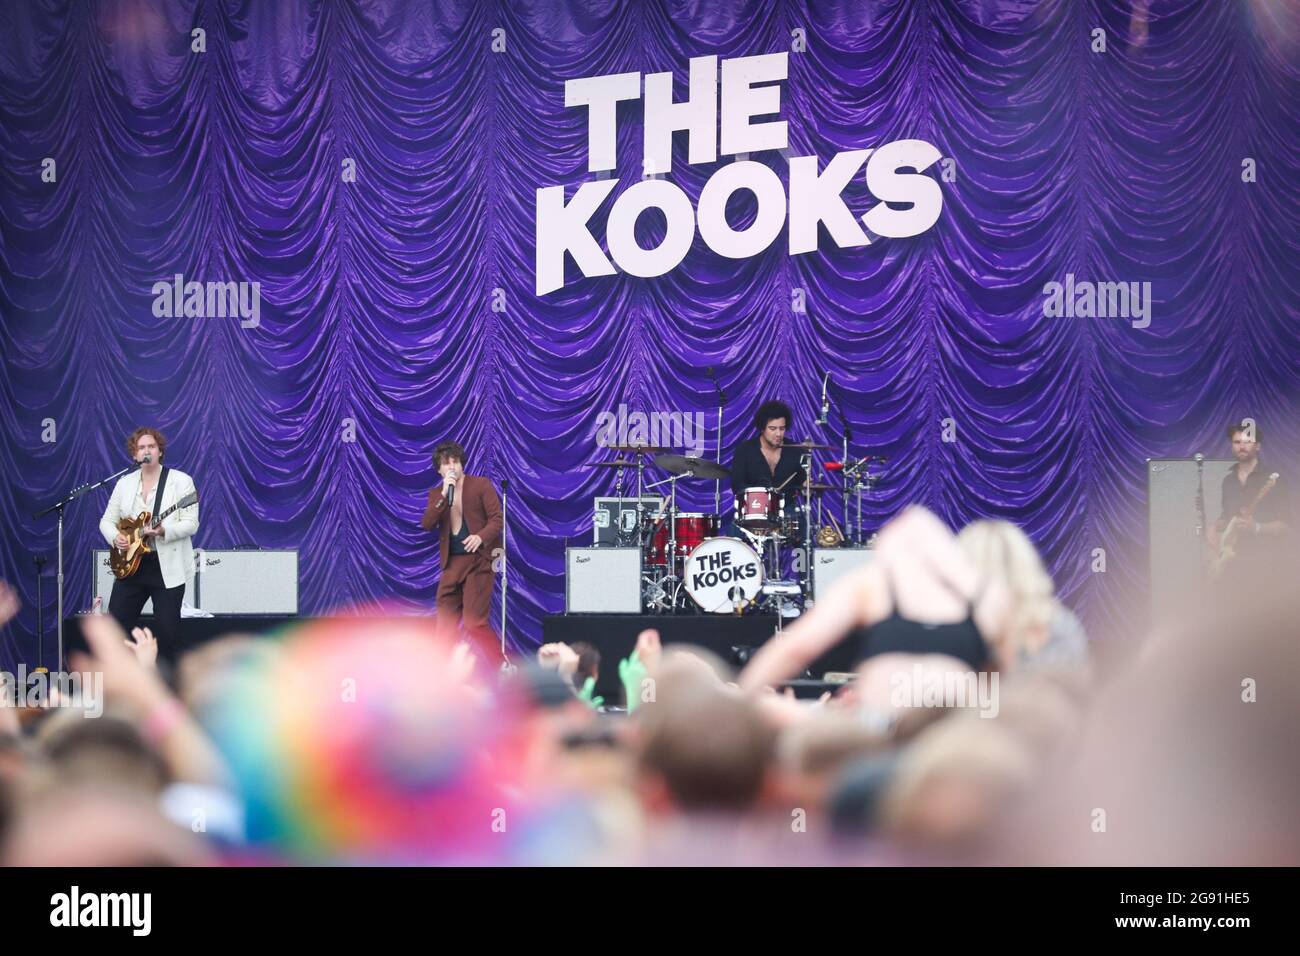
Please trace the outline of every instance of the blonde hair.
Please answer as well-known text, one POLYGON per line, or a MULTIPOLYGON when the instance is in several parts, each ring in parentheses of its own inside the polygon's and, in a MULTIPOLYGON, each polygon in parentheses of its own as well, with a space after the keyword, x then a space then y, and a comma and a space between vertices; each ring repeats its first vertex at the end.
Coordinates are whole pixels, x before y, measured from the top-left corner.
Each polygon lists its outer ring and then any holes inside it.
POLYGON ((1001 588, 1009 603, 1002 632, 998 637, 1006 658, 1013 664, 1024 654, 1036 652, 1046 643, 1049 633, 1049 621, 1057 605, 1054 584, 1032 542, 1016 525, 1000 520, 980 520, 967 525, 956 537, 963 553, 976 567, 984 580, 1001 588))

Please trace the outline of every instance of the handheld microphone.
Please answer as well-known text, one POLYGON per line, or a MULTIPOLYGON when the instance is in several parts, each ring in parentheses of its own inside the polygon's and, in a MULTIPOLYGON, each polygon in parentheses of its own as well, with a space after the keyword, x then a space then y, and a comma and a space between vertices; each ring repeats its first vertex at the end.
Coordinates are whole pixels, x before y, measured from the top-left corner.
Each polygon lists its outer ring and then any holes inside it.
POLYGON ((448 507, 452 506, 454 497, 455 485, 453 482, 448 488, 446 494, 446 503, 448 507))
POLYGON ((831 373, 827 371, 824 376, 822 391, 822 402, 821 415, 817 423, 820 425, 824 425, 828 422, 829 404, 827 390, 828 381, 831 373))

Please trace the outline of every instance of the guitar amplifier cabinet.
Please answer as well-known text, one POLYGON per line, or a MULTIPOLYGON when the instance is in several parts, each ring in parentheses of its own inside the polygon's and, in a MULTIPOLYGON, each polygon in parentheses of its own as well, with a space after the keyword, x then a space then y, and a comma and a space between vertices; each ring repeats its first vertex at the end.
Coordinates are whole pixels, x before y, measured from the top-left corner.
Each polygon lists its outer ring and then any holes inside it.
MULTIPOLYGON (((298 611, 298 553, 297 549, 275 550, 223 550, 195 548, 195 573, 186 590, 185 605, 214 614, 249 615, 296 615, 298 611)), ((93 554, 94 578, 92 596, 102 597, 106 612, 113 581, 108 559, 109 550, 95 550, 93 554)), ((152 601, 146 603, 143 614, 152 614, 152 601)))
POLYGON ((822 596, 842 577, 866 565, 874 556, 874 548, 827 548, 813 550, 813 596, 815 600, 822 596))
POLYGON ((641 597, 642 556, 640 548, 590 547, 571 548, 566 549, 566 613, 641 613, 641 597))
MULTIPOLYGON (((1149 554, 1150 567, 1149 588, 1152 619, 1159 622, 1185 608, 1188 597, 1204 586, 1206 571, 1203 539, 1197 537, 1199 518, 1197 510, 1198 468, 1194 459, 1150 459, 1147 463, 1149 554)), ((1221 484, 1235 460, 1205 458, 1200 476, 1203 487, 1206 526, 1218 520, 1221 505, 1221 484)))

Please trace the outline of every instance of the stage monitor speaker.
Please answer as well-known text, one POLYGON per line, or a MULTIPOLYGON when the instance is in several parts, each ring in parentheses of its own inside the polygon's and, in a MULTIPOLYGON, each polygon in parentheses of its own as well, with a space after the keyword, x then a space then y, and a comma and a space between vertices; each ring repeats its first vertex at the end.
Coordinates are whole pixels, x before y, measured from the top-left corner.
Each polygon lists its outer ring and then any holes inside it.
POLYGON ((845 575, 863 566, 874 557, 874 548, 829 548, 813 550, 813 596, 815 600, 824 595, 835 582, 845 575))
MULTIPOLYGON (((1159 621, 1186 606, 1187 597, 1203 587, 1206 571, 1203 541, 1196 533, 1201 520, 1197 512, 1198 468, 1195 459, 1149 459, 1147 463, 1149 553, 1149 590, 1152 621, 1159 621)), ((1221 504, 1221 487, 1223 479, 1235 462, 1230 459, 1205 459, 1202 463, 1200 478, 1204 491, 1205 528, 1217 521, 1221 504)))
POLYGON ((642 557, 640 548, 588 547, 571 548, 566 549, 566 613, 641 613, 641 591, 642 557))
MULTIPOLYGON (((298 611, 298 553, 297 549, 275 550, 195 549, 195 574, 191 579, 185 595, 185 605, 213 614, 248 615, 296 615, 298 611)), ((93 560, 95 571, 93 595, 103 598, 106 612, 113 581, 106 550, 95 550, 93 560)), ((152 601, 145 604, 143 613, 152 614, 152 601)))

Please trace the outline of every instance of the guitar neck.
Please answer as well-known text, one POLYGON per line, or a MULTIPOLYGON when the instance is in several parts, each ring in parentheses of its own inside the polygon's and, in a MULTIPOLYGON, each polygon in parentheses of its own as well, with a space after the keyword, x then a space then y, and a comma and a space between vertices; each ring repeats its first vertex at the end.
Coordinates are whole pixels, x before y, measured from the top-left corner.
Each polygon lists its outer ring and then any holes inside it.
POLYGON ((1277 476, 1273 475, 1269 479, 1266 484, 1262 487, 1248 507, 1244 511, 1244 516, 1248 519, 1253 519, 1254 512, 1273 487, 1276 482, 1277 476))

